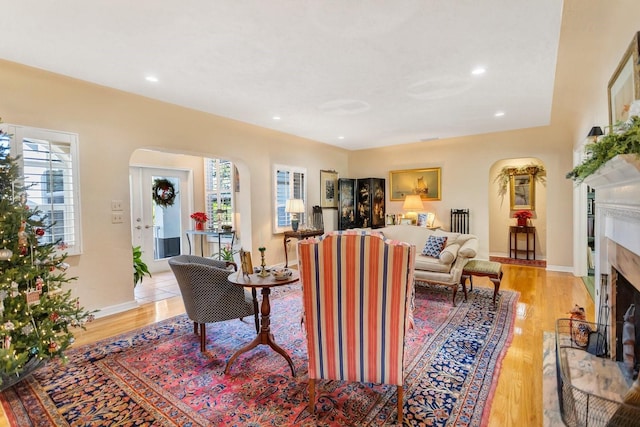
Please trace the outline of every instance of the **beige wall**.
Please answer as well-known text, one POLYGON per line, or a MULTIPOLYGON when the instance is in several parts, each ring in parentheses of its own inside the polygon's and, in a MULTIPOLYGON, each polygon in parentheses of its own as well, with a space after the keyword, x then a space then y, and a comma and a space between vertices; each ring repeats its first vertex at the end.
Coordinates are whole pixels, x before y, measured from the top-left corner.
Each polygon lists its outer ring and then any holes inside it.
MULTIPOLYGON (((353 177, 371 176, 387 178, 390 170, 430 167, 441 167, 442 200, 425 203, 425 210, 436 212, 436 224, 448 230, 450 223, 450 210, 456 208, 470 208, 470 232, 479 236, 479 258, 488 259, 490 253, 508 253, 508 225, 515 224, 510 215, 508 197, 505 206, 500 208, 494 169, 496 164, 508 163, 516 166, 525 158, 535 158, 547 168, 547 181, 555 184, 537 189, 536 195, 542 203, 536 207, 538 219, 533 222, 538 226, 540 248, 539 255, 556 269, 569 269, 572 264, 571 249, 572 232, 571 228, 572 184, 563 177, 572 166, 572 155, 566 130, 543 127, 516 131, 426 142, 354 152, 350 156, 350 170, 353 177), (546 248, 546 235, 550 233, 558 236, 565 244, 546 248), (546 221, 546 216, 553 212, 565 212, 569 214, 558 220, 546 221), (490 216, 493 205, 497 205, 496 214, 490 216)), ((402 212, 402 202, 388 202, 388 211, 393 212, 402 212)))
MULTIPOLYGON (((347 173, 348 153, 342 149, 137 96, 0 60, 0 112, 3 122, 78 133, 80 144, 80 171, 83 247, 83 254, 69 258, 69 275, 80 278, 70 286, 87 309, 106 308, 114 311, 130 305, 133 299, 131 240, 129 210, 129 165, 133 152, 142 148, 207 157, 222 157, 236 162, 241 176, 241 191, 237 194, 239 207, 238 217, 244 245, 257 250, 258 239, 262 238, 267 249, 266 256, 268 264, 283 262, 284 254, 281 235, 271 235, 272 163, 306 166, 308 174, 308 196, 310 203, 319 204, 319 170, 336 169, 341 176, 347 173), (114 199, 124 200, 126 217, 124 224, 111 224, 110 202, 114 199)), ((332 218, 326 218, 325 223, 335 223, 332 218)), ((195 177, 194 183, 203 182, 195 177)))

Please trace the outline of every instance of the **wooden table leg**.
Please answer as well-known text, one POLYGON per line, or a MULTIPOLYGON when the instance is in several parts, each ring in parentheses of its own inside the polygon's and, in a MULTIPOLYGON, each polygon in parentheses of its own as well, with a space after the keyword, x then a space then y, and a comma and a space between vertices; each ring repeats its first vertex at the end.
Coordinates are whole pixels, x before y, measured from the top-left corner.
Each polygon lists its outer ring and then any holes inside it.
POLYGON ((274 350, 286 359, 291 369, 293 378, 296 376, 293 361, 284 349, 277 345, 271 332, 270 331, 270 302, 269 298, 270 290, 269 288, 262 288, 261 321, 260 332, 253 341, 236 351, 231 357, 227 363, 225 370, 225 374, 229 373, 232 364, 240 354, 244 353, 252 349, 261 344, 269 345, 274 350))

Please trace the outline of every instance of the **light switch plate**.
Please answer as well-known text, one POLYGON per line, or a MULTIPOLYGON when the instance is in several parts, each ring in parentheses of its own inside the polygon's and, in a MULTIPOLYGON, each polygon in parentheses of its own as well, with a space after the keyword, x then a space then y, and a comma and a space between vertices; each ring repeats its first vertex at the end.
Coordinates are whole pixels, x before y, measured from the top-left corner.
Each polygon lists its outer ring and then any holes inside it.
POLYGON ((114 211, 122 211, 123 209, 123 201, 121 200, 112 200, 111 203, 111 210, 114 211))

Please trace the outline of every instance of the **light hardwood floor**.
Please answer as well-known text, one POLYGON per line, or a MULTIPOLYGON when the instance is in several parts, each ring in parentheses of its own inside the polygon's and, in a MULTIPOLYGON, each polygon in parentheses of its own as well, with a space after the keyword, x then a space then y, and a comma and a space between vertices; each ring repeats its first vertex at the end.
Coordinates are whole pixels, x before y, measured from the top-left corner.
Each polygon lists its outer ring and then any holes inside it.
MULTIPOLYGON (((533 427, 542 426, 542 343, 544 331, 554 331, 556 318, 565 317, 575 303, 584 307, 591 321, 594 317, 594 305, 581 279, 567 273, 549 272, 539 268, 510 265, 503 265, 504 275, 501 288, 520 292, 513 338, 507 354, 503 361, 490 415, 488 426, 493 427, 533 427)), ((98 319, 87 325, 87 331, 77 331, 74 346, 78 346, 138 328, 174 316, 185 311, 179 296, 163 300, 142 304, 139 308, 120 314, 98 319)), ((493 287, 486 278, 474 278, 474 286, 493 287)), ((167 276, 159 275, 158 279, 166 283, 167 276)), ((7 425, 6 419, 0 420, 0 426, 7 425)))

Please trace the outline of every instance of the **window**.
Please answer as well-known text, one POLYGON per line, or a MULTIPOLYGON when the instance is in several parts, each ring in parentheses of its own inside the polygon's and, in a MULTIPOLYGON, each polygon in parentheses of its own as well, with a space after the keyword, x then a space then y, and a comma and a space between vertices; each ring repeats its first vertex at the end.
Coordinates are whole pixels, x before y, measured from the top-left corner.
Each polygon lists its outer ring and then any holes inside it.
MULTIPOLYGON (((274 213, 274 232, 279 233, 290 229, 291 225, 291 213, 285 212, 286 201, 293 198, 302 199, 306 208, 306 169, 304 168, 279 165, 274 165, 274 182, 275 186, 274 190, 275 194, 274 213)), ((298 215, 300 224, 305 223, 305 212, 298 215)))
POLYGON ((233 226, 234 211, 232 194, 233 188, 233 175, 234 167, 231 161, 226 160, 205 158, 205 198, 206 213, 209 219, 207 224, 209 228, 214 228, 219 227, 224 224, 233 226), (220 214, 217 213, 220 209, 220 214))
POLYGON ((70 256, 81 253, 79 196, 78 169, 78 138, 77 134, 11 125, 7 125, 7 131, 14 136, 9 143, 12 156, 20 156, 19 160, 23 173, 24 185, 27 189, 27 203, 31 209, 37 209, 42 212, 45 224, 51 226, 42 238, 44 243, 63 242, 66 246, 65 250, 70 256))

